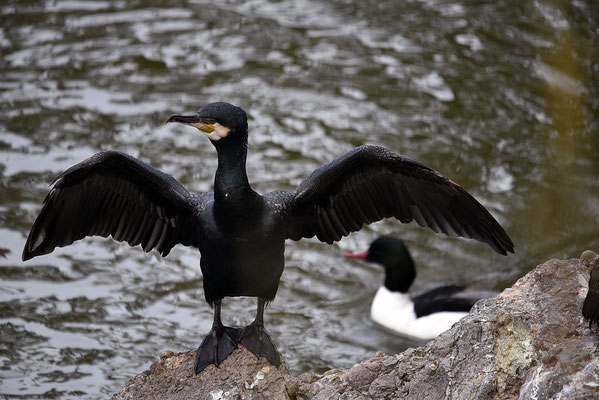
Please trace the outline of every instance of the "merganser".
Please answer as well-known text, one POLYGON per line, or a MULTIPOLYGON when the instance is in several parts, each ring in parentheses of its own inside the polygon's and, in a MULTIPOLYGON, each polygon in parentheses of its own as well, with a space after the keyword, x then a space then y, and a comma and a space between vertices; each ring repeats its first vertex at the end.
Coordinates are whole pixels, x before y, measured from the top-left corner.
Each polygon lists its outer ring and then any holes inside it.
POLYGON ((356 258, 381 265, 385 270, 385 278, 384 283, 378 290, 372 302, 370 313, 372 320, 379 325, 397 334, 414 339, 423 340, 430 340, 452 327, 454 323, 467 314, 471 308, 479 299, 496 297, 499 293, 495 291, 469 288, 453 285, 440 287, 413 297, 408 292, 416 276, 414 262, 406 245, 399 239, 389 236, 382 236, 371 243, 368 251, 360 253, 341 253, 346 257, 356 258))

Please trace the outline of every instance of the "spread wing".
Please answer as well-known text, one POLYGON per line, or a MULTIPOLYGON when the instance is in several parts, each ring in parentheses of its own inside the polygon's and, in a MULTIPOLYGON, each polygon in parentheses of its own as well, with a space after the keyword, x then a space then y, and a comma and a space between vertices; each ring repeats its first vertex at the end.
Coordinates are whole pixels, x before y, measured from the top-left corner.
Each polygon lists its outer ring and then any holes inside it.
POLYGON ((50 253, 57 247, 63 247, 87 236, 97 235, 106 237, 110 235, 117 241, 124 241, 133 246, 141 244, 145 252, 156 249, 165 257, 176 243, 198 246, 194 223, 194 207, 198 201, 172 177, 124 153, 113 151, 105 151, 97 154, 67 170, 56 178, 50 191, 44 201, 43 206, 29 233, 22 257, 24 261, 36 256, 50 253))
POLYGON ((513 253, 513 243, 505 231, 486 209, 464 189, 434 170, 381 147, 368 145, 359 147, 318 168, 291 193, 278 193, 276 197, 287 237, 294 240, 316 236, 320 240, 330 244, 355 231, 360 230, 362 226, 392 216, 404 223, 414 220, 421 226, 450 235, 476 239, 487 244, 500 254, 513 253))

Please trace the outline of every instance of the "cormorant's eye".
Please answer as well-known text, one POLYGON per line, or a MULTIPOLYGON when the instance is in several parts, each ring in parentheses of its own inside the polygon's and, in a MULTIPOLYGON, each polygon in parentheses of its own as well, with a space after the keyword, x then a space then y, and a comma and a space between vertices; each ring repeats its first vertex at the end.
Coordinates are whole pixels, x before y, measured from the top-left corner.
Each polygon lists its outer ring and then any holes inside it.
POLYGON ((212 118, 204 118, 203 121, 205 123, 211 125, 216 123, 217 122, 216 119, 212 118))

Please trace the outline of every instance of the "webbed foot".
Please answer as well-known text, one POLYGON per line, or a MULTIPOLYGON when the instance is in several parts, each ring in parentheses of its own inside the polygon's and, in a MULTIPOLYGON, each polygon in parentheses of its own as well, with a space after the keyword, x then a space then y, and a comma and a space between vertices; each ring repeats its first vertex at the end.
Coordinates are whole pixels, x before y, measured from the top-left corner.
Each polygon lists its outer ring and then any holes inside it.
POLYGON ((241 331, 241 329, 228 327, 221 325, 212 328, 208 334, 203 340, 197 351, 194 369, 196 374, 204 370, 208 365, 213 364, 218 367, 222 361, 230 355, 237 346, 241 331))
POLYGON ((280 355, 270 337, 264 328, 262 324, 253 323, 242 329, 238 343, 243 345, 247 349, 259 358, 264 356, 274 366, 279 367, 281 363, 280 355))

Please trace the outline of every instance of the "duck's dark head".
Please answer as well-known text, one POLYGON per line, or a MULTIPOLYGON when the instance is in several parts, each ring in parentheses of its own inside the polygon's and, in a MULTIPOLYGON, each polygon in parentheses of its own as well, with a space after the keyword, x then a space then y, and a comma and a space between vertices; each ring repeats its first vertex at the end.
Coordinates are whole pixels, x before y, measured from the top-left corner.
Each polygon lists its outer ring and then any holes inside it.
POLYGON ((371 243, 368 251, 360 253, 342 253, 342 255, 347 257, 363 259, 369 262, 379 264, 385 268, 385 285, 389 290, 394 291, 407 292, 414 280, 416 275, 414 263, 407 247, 401 240, 390 236, 381 236, 371 243))
POLYGON ((247 116, 244 110, 231 104, 223 102, 217 102, 208 104, 199 109, 196 114, 190 115, 184 115, 174 114, 170 116, 166 122, 175 122, 195 127, 207 135, 210 140, 216 145, 220 141, 224 142, 229 141, 235 138, 247 141, 247 132, 248 128, 247 121, 247 116))

